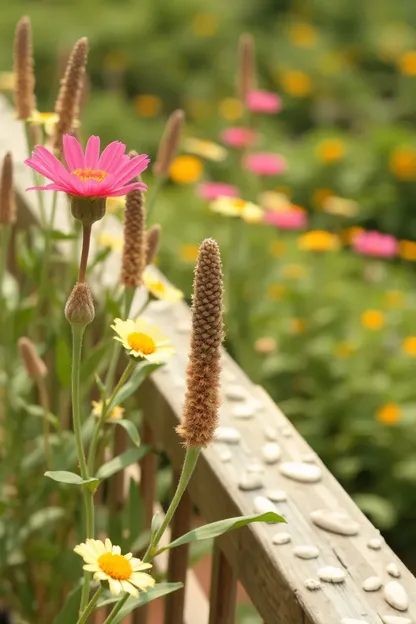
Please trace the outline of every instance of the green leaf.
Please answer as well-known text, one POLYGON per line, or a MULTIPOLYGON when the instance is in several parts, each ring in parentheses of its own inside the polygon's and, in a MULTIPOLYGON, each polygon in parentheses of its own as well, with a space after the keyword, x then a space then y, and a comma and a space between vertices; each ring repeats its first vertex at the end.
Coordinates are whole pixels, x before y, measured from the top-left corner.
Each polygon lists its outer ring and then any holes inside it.
MULTIPOLYGON (((129 597, 125 604, 117 615, 114 620, 114 624, 120 624, 125 617, 130 614, 133 610, 161 597, 178 590, 183 587, 183 583, 158 583, 155 587, 147 589, 148 591, 140 594, 139 598, 129 597)), ((114 599, 111 598, 98 603, 98 607, 100 607, 114 603, 114 599)), ((67 624, 63 622, 57 624, 67 624)))
POLYGON ((130 378, 120 389, 115 396, 109 407, 109 412, 117 405, 122 405, 129 397, 133 395, 144 380, 147 377, 153 372, 158 369, 161 365, 144 361, 138 364, 134 370, 130 378))
POLYGON ((127 450, 117 457, 114 458, 100 467, 97 473, 96 477, 101 480, 106 479, 123 469, 138 461, 150 450, 150 446, 142 446, 139 448, 135 448, 127 450))
POLYGON ((52 240, 74 240, 78 237, 76 233, 65 233, 60 230, 53 230, 49 232, 49 234, 52 240))
POLYGON ((287 521, 275 512, 268 512, 259 515, 259 514, 248 516, 236 517, 222 520, 199 527, 185 534, 172 542, 165 547, 157 551, 158 554, 168 549, 180 546, 192 542, 205 539, 218 537, 226 532, 242 527, 255 522, 282 523, 287 521))
POLYGON ((94 478, 84 479, 79 475, 75 473, 68 471, 47 471, 44 475, 58 482, 73 485, 88 485, 89 488, 94 487, 94 491, 99 483, 98 478, 94 478))
POLYGON ((370 517, 373 523, 382 529, 391 529, 397 522, 397 512, 392 502, 378 495, 370 493, 364 494, 362 493, 353 495, 353 498, 356 503, 365 514, 370 517))
POLYGON ((56 346, 56 370, 59 382, 65 388, 69 388, 71 383, 71 353, 69 347, 65 338, 61 336, 58 340, 56 346))
POLYGON ((135 446, 139 447, 141 442, 139 433, 137 428, 135 424, 130 421, 125 419, 113 420, 110 419, 106 422, 109 424, 120 425, 125 429, 129 436, 135 446))
POLYGON ((33 514, 19 532, 18 538, 22 541, 28 538, 33 533, 43 528, 48 525, 53 523, 65 516, 65 509, 60 507, 48 507, 41 509, 33 514))
POLYGON ((62 609, 55 619, 53 624, 74 624, 78 619, 79 609, 82 589, 82 585, 78 585, 67 595, 65 603, 62 609))

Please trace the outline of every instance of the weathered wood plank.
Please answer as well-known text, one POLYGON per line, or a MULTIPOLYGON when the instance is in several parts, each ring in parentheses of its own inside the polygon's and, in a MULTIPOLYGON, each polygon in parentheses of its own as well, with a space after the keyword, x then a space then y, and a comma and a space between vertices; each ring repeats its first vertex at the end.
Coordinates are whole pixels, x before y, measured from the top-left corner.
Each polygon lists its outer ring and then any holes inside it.
POLYGON ((219 539, 217 538, 214 543, 210 592, 210 607, 209 624, 233 624, 235 616, 237 582, 235 573, 222 552, 219 545, 219 539))

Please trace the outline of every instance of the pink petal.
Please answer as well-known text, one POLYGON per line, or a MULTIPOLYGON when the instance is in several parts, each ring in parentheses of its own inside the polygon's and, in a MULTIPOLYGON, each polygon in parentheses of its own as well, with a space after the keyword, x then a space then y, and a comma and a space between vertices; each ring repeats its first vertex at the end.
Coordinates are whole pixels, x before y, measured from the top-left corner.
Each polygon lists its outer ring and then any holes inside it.
POLYGON ((132 183, 127 185, 109 190, 106 194, 106 196, 111 197, 121 196, 126 194, 133 190, 139 190, 146 191, 148 186, 143 183, 138 182, 132 183))
POLYGON ((84 155, 80 144, 75 137, 66 133, 63 137, 63 148, 64 156, 70 171, 75 170, 79 168, 85 168, 85 164, 84 155))
POLYGON ((85 153, 85 167, 92 169, 99 169, 100 140, 101 139, 97 136, 91 136, 88 141, 86 146, 85 153))
POLYGON ((130 181, 145 170, 150 162, 150 158, 146 155, 140 155, 135 157, 119 171, 117 173, 117 184, 120 185, 124 184, 126 182, 130 181))
POLYGON ((45 177, 49 178, 50 174, 50 171, 45 167, 44 163, 36 158, 25 159, 24 164, 25 164, 33 169, 45 177))
POLYGON ((118 141, 114 141, 107 146, 104 150, 99 160, 98 164, 98 168, 105 171, 109 173, 113 173, 112 169, 117 168, 118 162, 122 158, 124 154, 126 149, 126 145, 118 141))
POLYGON ((57 191, 68 192, 66 188, 59 184, 52 183, 45 186, 32 187, 28 187, 25 191, 36 190, 50 190, 57 191))
POLYGON ((67 171, 60 161, 50 152, 45 147, 41 146, 37 146, 36 149, 38 157, 40 157, 48 167, 52 175, 47 176, 52 179, 56 179, 56 177, 65 177, 68 173, 67 171))

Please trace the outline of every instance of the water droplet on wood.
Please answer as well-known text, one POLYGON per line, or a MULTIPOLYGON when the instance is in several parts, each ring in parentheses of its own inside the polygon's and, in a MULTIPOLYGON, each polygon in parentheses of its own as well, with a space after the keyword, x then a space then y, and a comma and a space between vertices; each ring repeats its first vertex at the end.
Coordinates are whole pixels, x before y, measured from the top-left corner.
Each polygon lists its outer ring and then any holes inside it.
POLYGON ((254 417, 255 411, 251 403, 246 402, 237 405, 233 407, 232 411, 232 415, 236 418, 241 419, 249 419, 254 417))
POLYGON ((316 546, 310 545, 300 545, 295 547, 293 551, 294 555, 302 559, 313 559, 319 557, 319 550, 316 546))
POLYGON ((285 502, 287 499, 287 493, 283 490, 267 490, 265 494, 271 501, 276 502, 285 502))
POLYGON ((313 453, 309 453, 302 455, 301 460, 306 463, 315 463, 317 459, 317 456, 313 453))
POLYGON ((406 617, 399 616, 385 615, 380 615, 381 618, 384 624, 412 624, 412 620, 406 617))
POLYGON ((273 536, 272 541, 273 544, 278 545, 283 545, 288 543, 291 542, 291 536, 290 534, 285 532, 280 532, 282 533, 277 533, 273 536))
POLYGON ((238 484, 239 488, 244 491, 249 491, 261 488, 263 487, 263 481, 261 477, 258 473, 246 473, 242 475, 242 476, 238 484))
POLYGON ((360 619, 360 620, 352 618, 344 618, 341 620, 341 624, 368 624, 368 622, 360 619))
POLYGON ((277 512, 275 505, 267 498, 263 496, 258 496, 254 498, 253 504, 253 508, 255 513, 259 513, 261 514, 271 512, 277 512))
POLYGON ((304 584, 307 589, 313 591, 321 589, 322 585, 320 581, 318 579, 308 578, 304 580, 304 584))
POLYGON ((254 473, 263 474, 265 470, 263 465, 258 463, 250 463, 252 464, 248 464, 246 468, 247 472, 252 473, 254 473))
POLYGON ((318 570, 318 575, 321 580, 334 583, 340 583, 345 581, 346 576, 344 570, 338 567, 332 566, 326 566, 318 570))
POLYGON ((228 369, 223 369, 222 374, 223 377, 225 381, 229 382, 233 382, 236 381, 237 377, 236 377, 235 373, 228 369))
POLYGON ((319 467, 314 465, 292 462, 284 462, 279 466, 279 470, 281 474, 287 477, 300 482, 307 483, 312 483, 320 481, 322 475, 319 467))
POLYGON ((401 573, 396 563, 392 562, 387 565, 386 570, 389 575, 395 578, 400 578, 401 574, 401 573))
POLYGON ((394 608, 401 611, 405 611, 409 605, 409 600, 406 591, 400 583, 396 581, 391 581, 385 585, 384 590, 384 597, 387 603, 394 608))
POLYGON ((236 444, 240 442, 241 438, 240 432, 236 429, 232 427, 219 426, 216 430, 214 435, 215 435, 214 441, 218 441, 232 443, 236 444))
POLYGON ((378 538, 371 538, 367 544, 367 547, 374 550, 380 550, 382 546, 382 540, 378 538))
POLYGON ((313 523, 317 526, 323 529, 337 534, 350 536, 358 534, 359 530, 359 524, 355 521, 345 514, 328 510, 322 509, 311 512, 310 517, 313 523))
POLYGON ((231 461, 232 457, 232 455, 231 451, 227 448, 225 449, 223 449, 219 454, 220 460, 225 463, 231 461))
POLYGON ((292 430, 287 426, 284 426, 280 428, 280 431, 284 438, 291 438, 293 434, 292 430))
POLYGON ((375 576, 371 576, 364 580, 362 584, 362 588, 366 591, 368 592, 377 591, 381 588, 382 584, 382 580, 379 577, 375 576))
POLYGON ((263 459, 265 463, 269 464, 273 464, 279 461, 281 455, 281 451, 279 446, 274 442, 269 442, 264 444, 261 450, 261 454, 263 459))
POLYGON ((276 441, 278 438, 277 430, 273 427, 271 426, 267 426, 264 430, 264 434, 267 440, 272 441, 276 441))
POLYGON ((225 394, 228 399, 234 401, 242 401, 247 399, 247 394, 245 389, 243 386, 236 384, 228 384, 225 389, 225 394))

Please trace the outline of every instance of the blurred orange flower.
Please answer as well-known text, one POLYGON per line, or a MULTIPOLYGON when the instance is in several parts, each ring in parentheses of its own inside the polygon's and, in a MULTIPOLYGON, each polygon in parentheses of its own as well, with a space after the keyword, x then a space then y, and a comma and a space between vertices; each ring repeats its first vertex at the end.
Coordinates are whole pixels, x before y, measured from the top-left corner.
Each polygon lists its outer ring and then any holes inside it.
POLYGON ((317 251, 321 252, 338 250, 340 247, 340 241, 339 237, 325 230, 313 230, 304 234, 298 238, 298 247, 303 250, 312 251, 317 251))
POLYGON ((402 416, 401 411, 399 407, 396 403, 387 403, 378 410, 376 414, 376 419, 381 423, 387 425, 393 425, 400 421, 402 416))
POLYGON ((273 241, 270 246, 270 252, 272 256, 277 258, 282 256, 286 249, 286 245, 283 241, 277 240, 278 241, 273 241))
POLYGON ((161 112, 162 108, 162 102, 161 98, 155 95, 139 95, 134 98, 134 102, 136 110, 141 116, 146 117, 153 117, 157 115, 161 112))
POLYGON ((185 262, 194 262, 197 260, 199 248, 198 245, 185 244, 180 247, 179 252, 180 259, 185 262))
POLYGON ((322 208, 326 200, 330 197, 334 195, 335 195, 334 191, 328 188, 317 188, 313 193, 312 198, 312 202, 316 208, 322 208))
POLYGON ((403 351, 408 355, 413 356, 411 357, 416 357, 416 336, 411 336, 406 338, 405 338, 402 344, 403 351))
POLYGON ((293 279, 299 279, 305 276, 307 271, 305 267, 301 265, 297 264, 289 264, 284 266, 282 270, 282 274, 284 278, 293 279))
POLYGON ((374 330, 380 330, 385 324, 385 319, 384 315, 381 311, 377 310, 366 310, 361 316, 361 322, 363 326, 367 329, 374 330))
POLYGON ((235 121, 239 119, 243 116, 244 110, 243 103, 242 105, 241 101, 235 98, 225 98, 219 102, 218 108, 220 116, 229 121, 235 121))
POLYGON ((276 341, 273 337, 264 336, 257 339, 254 344, 254 348, 257 353, 266 354, 271 353, 275 351, 277 346, 276 341))
POLYGON ((305 97, 309 95, 312 89, 312 81, 310 76, 304 72, 299 70, 285 70, 278 73, 278 81, 281 85, 283 90, 289 95, 296 97, 305 97))
POLYGON ((338 161, 344 157, 346 151, 344 142, 342 140, 335 138, 329 138, 331 139, 326 139, 320 142, 317 147, 317 155, 319 160, 326 163, 333 163, 338 161))
POLYGON ((201 177, 203 170, 203 166, 200 159, 194 156, 188 155, 182 155, 175 158, 170 168, 170 178, 175 182, 179 184, 191 184, 197 181, 201 177))
POLYGON ((305 332, 306 328, 306 323, 304 319, 298 318, 295 318, 291 319, 291 333, 296 334, 301 334, 305 332))
POLYGON ((408 76, 416 76, 416 50, 411 50, 404 53, 401 57, 399 61, 399 68, 402 74, 408 76))
POLYGON ((410 261, 416 261, 416 242, 411 241, 407 240, 403 240, 399 242, 399 255, 404 259, 410 261))
POLYGON ((317 32, 315 28, 310 24, 305 22, 300 22, 292 25, 289 30, 289 37, 292 43, 300 47, 309 48, 314 46, 317 40, 317 32))
POLYGON ((356 227, 347 228, 341 232, 341 236, 343 241, 347 244, 352 244, 356 236, 361 233, 364 232, 364 229, 360 227, 356 227))
POLYGON ((403 145, 395 148, 390 156, 389 163, 390 170, 395 177, 401 180, 416 180, 416 149, 408 145, 403 145))

